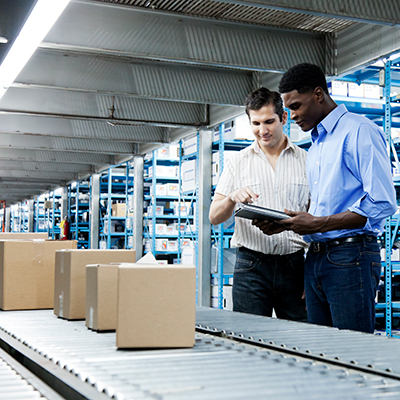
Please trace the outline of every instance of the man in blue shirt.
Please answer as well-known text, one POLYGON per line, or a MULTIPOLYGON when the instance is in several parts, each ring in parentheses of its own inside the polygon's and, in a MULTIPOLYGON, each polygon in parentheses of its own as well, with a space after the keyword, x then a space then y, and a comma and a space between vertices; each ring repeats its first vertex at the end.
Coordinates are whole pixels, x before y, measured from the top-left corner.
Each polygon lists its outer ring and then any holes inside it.
POLYGON ((375 323, 375 297, 381 271, 380 250, 376 237, 383 231, 385 219, 396 211, 396 199, 384 134, 378 126, 362 116, 348 112, 344 105, 338 106, 329 95, 325 77, 321 69, 313 64, 300 64, 289 69, 282 77, 279 86, 285 105, 291 112, 291 118, 304 131, 311 131, 312 141, 307 160, 307 175, 311 193, 309 212, 286 211, 292 218, 280 223, 254 223, 268 235, 287 229, 302 235, 310 244, 305 267, 305 288, 308 322, 322 325, 373 333, 375 323))

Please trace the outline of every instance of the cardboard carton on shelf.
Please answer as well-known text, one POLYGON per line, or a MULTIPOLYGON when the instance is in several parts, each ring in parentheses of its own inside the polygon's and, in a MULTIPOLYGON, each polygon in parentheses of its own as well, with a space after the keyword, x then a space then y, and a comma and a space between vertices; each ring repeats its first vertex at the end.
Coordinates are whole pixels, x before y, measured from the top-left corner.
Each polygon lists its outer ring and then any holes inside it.
POLYGON ((55 251, 63 249, 76 249, 77 245, 76 241, 61 240, 57 241, 41 240, 11 240, 0 240, 0 309, 5 310, 51 309, 54 307, 54 285, 55 251))
POLYGON ((125 218, 126 216, 126 203, 114 203, 116 204, 112 204, 112 217, 120 217, 125 218))
POLYGON ((195 340, 195 314, 196 270, 194 265, 169 265, 137 263, 118 266, 118 286, 116 343, 118 348, 170 348, 193 347, 195 340))
POLYGON ((77 250, 65 250, 56 252, 55 263, 54 314, 62 318, 70 320, 85 319, 86 273, 86 265, 90 264, 101 263, 135 262, 136 257, 136 252, 133 250, 106 250, 94 249, 90 250, 82 249, 77 250))

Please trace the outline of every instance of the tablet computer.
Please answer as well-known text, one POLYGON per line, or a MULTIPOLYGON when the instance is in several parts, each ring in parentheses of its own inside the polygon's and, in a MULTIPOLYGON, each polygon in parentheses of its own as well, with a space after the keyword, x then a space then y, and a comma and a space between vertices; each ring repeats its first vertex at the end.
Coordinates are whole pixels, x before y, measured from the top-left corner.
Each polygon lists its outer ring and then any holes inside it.
POLYGON ((252 220, 256 219, 261 221, 264 220, 274 221, 287 219, 291 218, 283 212, 272 209, 262 207, 250 204, 239 203, 239 208, 235 212, 235 216, 252 220))

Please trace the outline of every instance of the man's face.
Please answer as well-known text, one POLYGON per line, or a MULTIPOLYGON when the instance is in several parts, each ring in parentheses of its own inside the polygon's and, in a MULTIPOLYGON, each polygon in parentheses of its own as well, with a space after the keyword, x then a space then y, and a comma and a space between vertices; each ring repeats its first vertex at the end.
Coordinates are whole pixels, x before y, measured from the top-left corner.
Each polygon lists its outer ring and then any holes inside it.
POLYGON ((263 151, 267 148, 272 148, 281 146, 284 140, 283 127, 287 120, 287 113, 285 112, 283 116, 283 121, 281 122, 278 115, 275 111, 275 107, 272 105, 267 105, 258 110, 249 110, 249 117, 252 131, 260 147, 263 151))
POLYGON ((308 131, 312 129, 324 118, 321 110, 321 106, 318 100, 318 95, 322 89, 318 88, 312 91, 300 95, 297 90, 282 94, 282 97, 286 108, 290 109, 290 118, 304 131, 308 131), (319 89, 318 94, 315 92, 319 89))

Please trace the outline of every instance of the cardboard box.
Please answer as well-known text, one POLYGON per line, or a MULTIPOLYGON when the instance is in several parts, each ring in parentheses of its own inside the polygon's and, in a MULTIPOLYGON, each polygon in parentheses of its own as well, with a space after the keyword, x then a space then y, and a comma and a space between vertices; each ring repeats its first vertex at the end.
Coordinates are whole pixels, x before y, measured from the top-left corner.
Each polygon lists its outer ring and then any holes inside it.
POLYGON ((0 240, 9 239, 15 239, 19 240, 26 239, 46 239, 49 237, 48 236, 47 232, 39 233, 30 232, 12 233, 4 233, 0 232, 0 240))
MULTIPOLYGON (((220 152, 218 151, 212 154, 212 184, 213 186, 217 185, 219 177, 222 172, 221 168, 220 167, 220 152)), ((237 154, 237 151, 229 151, 227 150, 223 152, 223 157, 224 166, 226 166, 226 164, 230 158, 234 157, 235 154, 237 154)))
POLYGON ((112 217, 121 217, 125 218, 126 216, 126 204, 124 203, 114 203, 116 204, 112 204, 112 217))
POLYGON ((349 82, 348 85, 348 96, 351 97, 355 97, 360 98, 364 97, 364 85, 351 82, 349 82))
POLYGON ((95 264, 86 266, 86 309, 85 314, 86 322, 86 326, 91 329, 98 331, 107 331, 116 329, 117 315, 117 295, 118 273, 118 264, 95 264))
POLYGON ((45 202, 44 200, 44 207, 45 209, 49 209, 53 208, 53 201, 46 200, 45 202))
POLYGON ((54 278, 55 254, 56 250, 65 249, 75 249, 77 246, 77 242, 64 240, 60 241, 36 240, 4 240, 0 242, 0 309, 5 310, 40 309, 52 309, 54 304, 54 278))
POLYGON ((179 185, 176 183, 170 183, 166 184, 167 187, 166 192, 168 196, 174 196, 178 197, 179 195, 179 185))
POLYGON ((331 95, 344 96, 348 97, 348 84, 347 82, 337 81, 333 81, 328 83, 328 88, 331 95))
MULTIPOLYGON (((242 114, 231 121, 224 124, 224 140, 249 140, 254 141, 254 135, 252 131, 250 123, 249 118, 246 114, 242 114)), ((219 141, 219 130, 214 131, 213 142, 219 141)))
POLYGON ((380 99, 381 97, 381 87, 377 85, 368 84, 364 84, 364 96, 365 98, 380 99))
POLYGON ((155 239, 155 250, 158 251, 167 251, 168 247, 168 239, 155 239))
MULTIPOLYGON (((158 216, 163 216, 164 212, 164 208, 165 207, 156 205, 155 208, 155 215, 158 216)), ((148 216, 153 216, 153 205, 151 205, 147 207, 147 212, 148 216)))
POLYGON ((85 319, 85 301, 86 279, 86 265, 97 263, 135 262, 137 253, 133 250, 106 250, 94 249, 90 250, 80 249, 78 250, 71 250, 57 251, 55 258, 54 310, 54 314, 60 317, 71 320, 81 319, 85 319))
POLYGON ((168 159, 170 156, 169 148, 167 147, 161 147, 155 151, 157 157, 160 158, 164 159, 168 159))
POLYGON ((121 265, 118 269, 118 289, 116 342, 117 348, 169 348, 192 347, 195 341, 195 320, 196 274, 195 266, 143 264, 137 263, 129 265, 121 265))
POLYGON ((183 155, 187 155, 191 154, 196 153, 197 149, 197 135, 189 138, 185 138, 183 141, 183 155))
POLYGON ((187 192, 194 191, 196 188, 196 160, 192 160, 188 161, 182 162, 181 167, 182 182, 181 183, 183 192, 187 192))
MULTIPOLYGON (((155 187, 156 193, 154 193, 158 196, 166 196, 167 192, 167 185, 165 184, 156 184, 156 189, 155 187)), ((150 186, 150 194, 153 195, 153 186, 150 186)))

